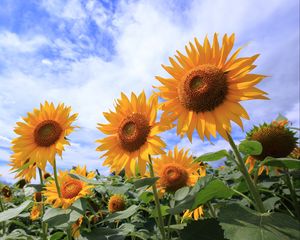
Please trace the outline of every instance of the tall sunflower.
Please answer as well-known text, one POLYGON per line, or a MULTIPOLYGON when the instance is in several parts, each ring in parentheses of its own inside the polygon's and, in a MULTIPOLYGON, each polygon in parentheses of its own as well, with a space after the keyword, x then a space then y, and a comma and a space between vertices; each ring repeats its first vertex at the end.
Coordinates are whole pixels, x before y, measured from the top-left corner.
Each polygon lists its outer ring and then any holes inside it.
POLYGON ((40 104, 40 109, 35 109, 25 117, 23 118, 24 122, 17 122, 17 126, 14 130, 16 134, 21 135, 12 141, 13 144, 12 149, 18 156, 17 161, 21 161, 21 162, 29 160, 29 165, 36 163, 36 166, 44 170, 48 160, 53 165, 56 153, 61 156, 64 149, 64 145, 69 145, 69 141, 65 138, 75 129, 71 125, 77 117, 77 114, 70 115, 71 107, 67 107, 63 104, 59 104, 56 108, 53 103, 49 103, 46 101, 44 105, 40 104))
MULTIPOLYGON (((254 168, 256 161, 263 161, 266 157, 270 157, 279 158, 286 157, 291 154, 297 145, 298 138, 294 136, 296 133, 292 131, 287 127, 288 121, 284 120, 285 121, 274 121, 270 124, 265 123, 259 126, 254 126, 252 130, 247 133, 247 140, 253 140, 257 141, 261 143, 263 149, 260 155, 252 155, 247 158, 246 162, 249 166, 248 171, 251 172, 254 168)), ((258 170, 258 175, 261 175, 265 169, 267 174, 270 169, 266 166, 262 165, 258 170)))
POLYGON ((230 121, 234 121, 242 128, 244 127, 240 118, 250 119, 245 109, 240 105, 239 101, 254 99, 269 99, 263 95, 267 94, 254 86, 266 76, 257 74, 250 74, 250 71, 256 67, 253 63, 259 55, 248 57, 236 58, 242 48, 238 48, 229 58, 229 54, 233 47, 235 36, 233 33, 229 38, 225 33, 221 47, 219 44, 217 34, 215 34, 212 45, 206 37, 202 46, 195 37, 195 44, 190 43, 185 48, 187 54, 186 56, 177 50, 176 61, 170 57, 171 66, 162 66, 171 76, 170 78, 156 77, 163 85, 158 87, 160 95, 165 101, 161 106, 164 112, 162 115, 162 121, 173 121, 177 120, 177 134, 182 136, 186 134, 191 142, 192 140, 192 135, 195 129, 202 140, 206 137, 209 141, 211 136, 216 137, 217 131, 223 138, 227 139, 227 132, 231 132, 231 125, 230 121))
POLYGON ((148 154, 161 154, 165 152, 161 149, 167 145, 156 135, 164 129, 160 125, 156 120, 158 101, 157 96, 152 96, 147 102, 144 91, 138 97, 132 92, 130 100, 125 94, 121 93, 121 98, 117 100, 114 113, 113 111, 103 113, 105 118, 110 122, 107 124, 99 124, 98 129, 109 136, 97 141, 101 145, 96 149, 99 151, 106 151, 106 153, 101 156, 106 158, 102 165, 109 166, 112 173, 114 171, 118 174, 124 167, 127 176, 133 176, 136 172, 136 167, 138 167, 140 175, 144 175, 148 158, 148 154))
POLYGON ((202 173, 198 174, 201 170, 201 169, 198 163, 194 163, 192 155, 188 155, 188 151, 184 151, 184 149, 179 150, 176 146, 173 151, 169 150, 169 152, 163 155, 159 158, 155 158, 153 161, 153 167, 155 176, 159 177, 157 183, 157 187, 163 192, 165 191, 170 192, 174 192, 180 188, 186 186, 191 186, 195 184, 202 173))
MULTIPOLYGON (((88 184, 80 180, 71 177, 68 171, 60 171, 58 177, 58 183, 60 186, 61 196, 59 196, 54 179, 52 179, 46 183, 45 187, 45 191, 43 193, 46 198, 45 204, 53 205, 54 208, 61 207, 64 209, 68 208, 71 205, 77 200, 81 198, 85 197, 92 193, 91 190, 94 186, 88 184)), ((75 173, 81 175, 90 179, 94 178, 94 175, 88 175, 81 169, 74 169, 71 173, 75 173)))

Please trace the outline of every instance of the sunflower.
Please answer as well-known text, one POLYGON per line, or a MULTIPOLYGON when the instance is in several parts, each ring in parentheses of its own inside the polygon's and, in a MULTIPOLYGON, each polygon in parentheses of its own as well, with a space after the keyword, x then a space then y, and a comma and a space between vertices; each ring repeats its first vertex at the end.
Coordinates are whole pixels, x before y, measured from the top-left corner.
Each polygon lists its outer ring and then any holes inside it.
POLYGON ((35 202, 41 202, 42 200, 42 192, 35 192, 33 198, 35 202))
MULTIPOLYGON (((267 156, 278 158, 286 157, 291 154, 297 145, 297 139, 295 136, 296 133, 290 130, 287 126, 288 121, 274 121, 270 124, 265 123, 259 126, 255 126, 251 131, 247 133, 247 140, 253 140, 257 141, 261 143, 263 149, 260 155, 252 155, 247 158, 246 163, 250 165, 248 171, 252 172, 256 161, 260 161, 264 160, 267 156)), ((267 166, 260 166, 258 173, 259 176, 265 169, 268 174, 269 170, 267 166)))
POLYGON ((106 153, 101 156, 106 158, 102 165, 106 166, 110 166, 110 170, 119 174, 121 170, 125 168, 126 176, 133 176, 136 172, 136 166, 139 170, 139 173, 143 176, 146 170, 146 164, 148 160, 148 155, 159 154, 165 153, 162 149, 167 145, 156 135, 164 129, 156 120, 158 101, 157 96, 152 95, 152 97, 146 102, 146 97, 143 91, 138 97, 133 92, 129 100, 125 94, 121 93, 121 98, 117 100, 114 113, 112 111, 104 113, 104 117, 110 122, 107 124, 99 124, 98 129, 109 136, 97 141, 101 145, 96 149, 99 151, 106 151, 106 153))
POLYGON ((1 192, 2 196, 3 196, 5 201, 8 202, 10 202, 12 198, 12 191, 10 187, 6 185, 2 187, 1 192))
POLYGON ((30 162, 29 159, 21 159, 20 157, 21 153, 15 153, 11 155, 10 160, 11 171, 17 172, 16 173, 15 178, 21 179, 25 179, 28 182, 30 182, 32 178, 36 178, 37 167, 36 162, 30 162))
POLYGON ((125 198, 124 196, 119 194, 114 194, 116 195, 111 196, 108 203, 108 209, 110 213, 115 213, 113 212, 121 211, 125 210, 126 206, 125 198))
POLYGON ((71 233, 74 239, 75 237, 75 239, 78 238, 80 235, 80 228, 82 224, 83 220, 83 217, 82 216, 78 218, 76 222, 72 224, 71 229, 71 233))
POLYGON ((199 219, 204 217, 204 214, 203 207, 201 206, 197 208, 192 211, 188 210, 186 210, 182 217, 182 222, 184 219, 191 218, 192 218, 197 221, 199 219))
POLYGON ((192 143, 192 135, 195 129, 202 140, 206 137, 209 141, 211 136, 216 137, 217 132, 225 139, 227 139, 227 132, 230 133, 231 129, 231 125, 230 121, 234 121, 242 128, 244 127, 240 118, 250 119, 245 109, 238 103, 243 100, 258 99, 269 99, 263 95, 267 94, 254 86, 262 80, 266 76, 248 73, 256 67, 253 63, 259 55, 255 55, 251 57, 236 58, 241 49, 237 49, 229 59, 229 54, 233 47, 235 36, 233 33, 229 38, 226 33, 223 38, 222 46, 219 46, 217 34, 215 33, 212 46, 206 36, 202 46, 195 37, 195 45, 189 42, 189 47, 185 47, 188 56, 186 56, 179 52, 175 56, 178 62, 170 57, 171 66, 162 66, 171 76, 171 78, 155 77, 164 85, 157 87, 159 91, 158 95, 166 101, 161 104, 163 112, 162 117, 162 121, 173 121, 177 120, 177 134, 182 136, 186 134, 192 143))
POLYGON ((30 215, 30 219, 33 221, 37 220, 41 215, 42 209, 42 204, 39 203, 35 203, 33 207, 32 208, 30 215))
POLYGON ((17 126, 14 130, 16 134, 21 135, 11 141, 13 145, 12 148, 13 152, 18 155, 14 160, 22 162, 29 160, 29 165, 35 164, 44 171, 48 160, 53 166, 56 153, 61 156, 64 149, 64 145, 69 145, 69 141, 65 138, 75 129, 71 125, 77 117, 77 114, 70 115, 71 107, 67 107, 63 104, 59 104, 56 108, 53 104, 46 101, 44 105, 40 104, 40 109, 34 109, 28 116, 23 118, 24 122, 17 122, 17 126))
MULTIPOLYGON (((70 176, 68 171, 60 171, 58 177, 58 182, 60 186, 61 196, 59 196, 54 179, 51 179, 45 186, 45 190, 43 193, 46 198, 45 203, 50 204, 55 208, 62 206, 63 210, 67 208, 77 200, 91 194, 91 190, 94 186, 88 184, 84 182, 74 178, 70 176)), ((79 173, 82 169, 78 170, 75 169, 72 173, 80 174, 79 173)), ((88 176, 89 180, 95 176, 88 176)), ((81 176, 87 177, 87 175, 85 174, 81 176)))
POLYGON ((190 186, 194 185, 200 176, 198 171, 202 171, 198 163, 194 163, 192 155, 188 155, 188 151, 182 150, 184 149, 178 150, 177 145, 172 153, 171 149, 167 154, 162 155, 160 158, 153 159, 153 168, 156 176, 160 177, 157 182, 157 186, 162 192, 166 191, 170 192, 174 192, 180 188, 186 186, 190 186))
POLYGON ((80 175, 85 177, 89 179, 93 179, 95 176, 95 172, 91 171, 89 172, 87 171, 86 166, 82 167, 78 165, 78 166, 70 170, 70 173, 80 175))

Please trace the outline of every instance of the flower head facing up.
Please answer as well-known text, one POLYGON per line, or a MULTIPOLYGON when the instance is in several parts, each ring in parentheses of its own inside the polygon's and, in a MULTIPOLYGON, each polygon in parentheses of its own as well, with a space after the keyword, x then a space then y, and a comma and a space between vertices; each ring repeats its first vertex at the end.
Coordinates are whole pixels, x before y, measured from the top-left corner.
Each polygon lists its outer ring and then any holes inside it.
MULTIPOLYGON (((261 153, 262 154, 249 156, 246 161, 246 164, 249 164, 248 172, 252 172, 256 161, 263 161, 266 157, 270 157, 279 158, 286 157, 291 154, 297 145, 297 140, 298 140, 295 136, 296 133, 290 130, 287 126, 287 121, 274 121, 269 124, 265 123, 258 126, 254 126, 254 128, 247 133, 247 140, 253 140, 257 141, 261 143, 263 149, 261 153)), ((260 176, 265 169, 268 174, 269 170, 268 166, 261 166, 258 172, 260 176)))
POLYGON ((125 197, 123 195, 116 194, 112 196, 111 196, 108 203, 108 209, 110 213, 115 213, 113 212, 121 211, 125 210, 126 206, 125 197))
POLYGON ((158 188, 162 191, 174 192, 180 188, 185 186, 189 186, 193 185, 197 181, 200 176, 198 172, 200 171, 200 167, 198 163, 194 163, 192 155, 188 155, 188 151, 184 151, 183 149, 179 150, 176 146, 173 152, 171 150, 166 154, 161 156, 161 158, 153 159, 153 166, 155 174, 159 179, 157 183, 158 188))
POLYGON ((12 168, 17 169, 19 162, 23 162, 29 160, 29 165, 31 166, 35 163, 37 167, 38 167, 44 171, 48 160, 53 165, 56 153, 61 156, 64 149, 64 145, 69 145, 69 141, 65 138, 76 128, 71 124, 77 119, 77 114, 70 115, 71 107, 67 107, 63 104, 59 104, 56 108, 53 103, 49 103, 46 101, 43 105, 41 104, 39 109, 34 109, 34 111, 28 114, 28 116, 23 118, 24 122, 17 122, 17 126, 14 131, 19 136, 12 141, 13 144, 12 149, 14 152, 12 168))
POLYGON ((206 37, 202 46, 195 37, 195 44, 190 43, 186 50, 187 55, 184 55, 178 51, 176 57, 177 61, 169 57, 171 66, 162 66, 171 76, 171 78, 156 77, 163 85, 158 87, 158 95, 166 101, 160 105, 164 112, 162 115, 162 122, 173 121, 177 120, 177 134, 182 136, 186 134, 191 141, 194 130, 197 130, 200 138, 204 140, 205 136, 209 141, 211 136, 215 137, 218 132, 223 138, 227 139, 227 132, 231 132, 231 125, 230 121, 233 121, 243 128, 241 118, 250 119, 244 108, 239 103, 240 101, 254 99, 267 99, 264 92, 255 87, 265 76, 257 74, 250 74, 250 71, 256 67, 252 63, 257 59, 258 55, 249 57, 237 58, 240 48, 229 57, 229 54, 233 47, 235 37, 233 33, 230 37, 224 34, 222 46, 219 46, 218 36, 215 33, 212 45, 206 37))
MULTIPOLYGON (((59 196, 54 179, 49 180, 45 186, 45 190, 43 193, 46 198, 45 203, 53 205, 54 208, 61 207, 64 209, 68 208, 71 205, 78 199, 86 197, 92 193, 91 189, 95 187, 84 182, 74 178, 70 176, 68 171, 60 171, 58 177, 58 182, 60 186, 61 196, 59 196)), ((76 173, 83 172, 81 168, 78 170, 75 169, 72 173, 76 173)), ((91 179, 95 176, 90 176, 87 178, 91 179)), ((87 177, 85 174, 81 176, 87 177)))
POLYGON ((115 108, 115 112, 109 111, 111 112, 104 113, 104 117, 108 120, 109 124, 99 124, 99 130, 109 136, 97 141, 101 145, 96 149, 99 151, 107 151, 102 157, 107 157, 102 165, 110 166, 110 171, 119 174, 123 168, 125 169, 126 175, 129 176, 135 175, 137 167, 140 174, 143 176, 146 170, 146 164, 148 160, 148 154, 153 155, 165 153, 162 149, 167 145, 156 135, 165 129, 156 121, 158 102, 157 96, 154 95, 147 100, 144 92, 137 96, 132 92, 130 100, 123 92, 120 99, 118 99, 115 108))

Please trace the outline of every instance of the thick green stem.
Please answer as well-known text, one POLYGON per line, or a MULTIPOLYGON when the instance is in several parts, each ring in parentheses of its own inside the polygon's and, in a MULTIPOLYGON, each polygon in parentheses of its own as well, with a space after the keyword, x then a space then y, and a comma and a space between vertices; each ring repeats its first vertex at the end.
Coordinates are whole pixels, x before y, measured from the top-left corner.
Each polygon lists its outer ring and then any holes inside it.
POLYGON ((262 201, 260 195, 256 186, 252 180, 248 172, 244 162, 230 134, 228 132, 227 134, 229 142, 229 143, 237 160, 239 164, 239 168, 245 180, 249 190, 253 198, 255 203, 255 207, 259 212, 264 213, 265 211, 265 209, 262 201))
MULTIPOLYGON (((0 209, 2 213, 4 210, 5 210, 2 202, 2 198, 0 195, 0 209)), ((3 233, 3 235, 5 235, 6 229, 6 224, 4 220, 2 223, 3 233)))
POLYGON ((292 182, 291 179, 290 174, 288 170, 289 169, 285 169, 285 173, 286 183, 290 191, 290 193, 293 203, 295 210, 296 215, 299 220, 300 220, 300 213, 299 204, 297 200, 297 196, 292 182))
MULTIPOLYGON (((42 211, 41 215, 42 231, 42 238, 43 240, 47 240, 47 223, 45 223, 42 219, 45 212, 44 198, 42 193, 41 192, 42 202, 42 211)), ((38 168, 39 175, 40 179, 40 183, 43 189, 44 186, 43 177, 43 176, 42 172, 40 168, 38 168)))
POLYGON ((58 194, 59 197, 61 197, 61 193, 60 188, 58 181, 57 173, 56 160, 55 158, 54 161, 53 168, 54 174, 54 178, 58 194))
MULTIPOLYGON (((162 239, 166 239, 165 233, 164 224, 162 216, 160 204, 157 189, 155 184, 152 185, 154 197, 157 210, 158 216, 159 227, 162 237, 162 239)), ((153 179, 155 177, 154 174, 152 162, 151 156, 149 155, 148 154, 149 161, 149 165, 150 175, 153 179)))

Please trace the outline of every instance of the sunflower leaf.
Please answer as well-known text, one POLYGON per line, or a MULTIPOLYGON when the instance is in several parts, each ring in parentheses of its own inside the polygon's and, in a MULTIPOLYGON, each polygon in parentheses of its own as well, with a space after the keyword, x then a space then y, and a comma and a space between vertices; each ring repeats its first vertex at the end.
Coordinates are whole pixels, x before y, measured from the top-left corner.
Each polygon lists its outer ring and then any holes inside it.
POLYGON ((298 159, 288 158, 277 158, 267 157, 265 160, 260 163, 260 165, 270 166, 283 168, 292 169, 300 169, 300 162, 298 159))
POLYGON ((221 151, 207 153, 200 156, 194 160, 194 162, 198 162, 205 161, 203 162, 211 161, 215 161, 219 160, 228 156, 228 152, 225 150, 219 150, 221 151))
POLYGON ((5 221, 6 221, 15 217, 16 217, 29 206, 32 202, 33 201, 28 200, 24 202, 19 206, 14 208, 11 208, 0 213, 0 222, 5 221))
POLYGON ((113 213, 105 218, 102 222, 108 222, 106 221, 113 222, 115 220, 119 220, 128 218, 130 217, 137 212, 138 208, 138 206, 137 205, 133 205, 131 206, 125 210, 121 211, 120 211, 113 213))
POLYGON ((73 178, 80 180, 89 184, 96 185, 100 185, 104 183, 102 182, 90 179, 87 178, 78 174, 69 173, 69 175, 73 178))
POLYGON ((263 149, 261 143, 257 141, 249 140, 245 140, 241 142, 238 147, 239 151, 246 155, 257 155, 261 154, 263 149))
POLYGON ((154 177, 152 178, 144 178, 134 181, 133 184, 136 189, 146 186, 151 186, 160 178, 158 177, 154 177))
POLYGON ((284 240, 299 239, 300 233, 299 226, 299 222, 288 215, 280 213, 266 213, 262 214, 252 210, 248 208, 235 203, 236 204, 225 205, 221 210, 219 216, 220 225, 221 225, 224 231, 225 238, 233 240, 241 240, 239 239, 248 240, 284 240))

